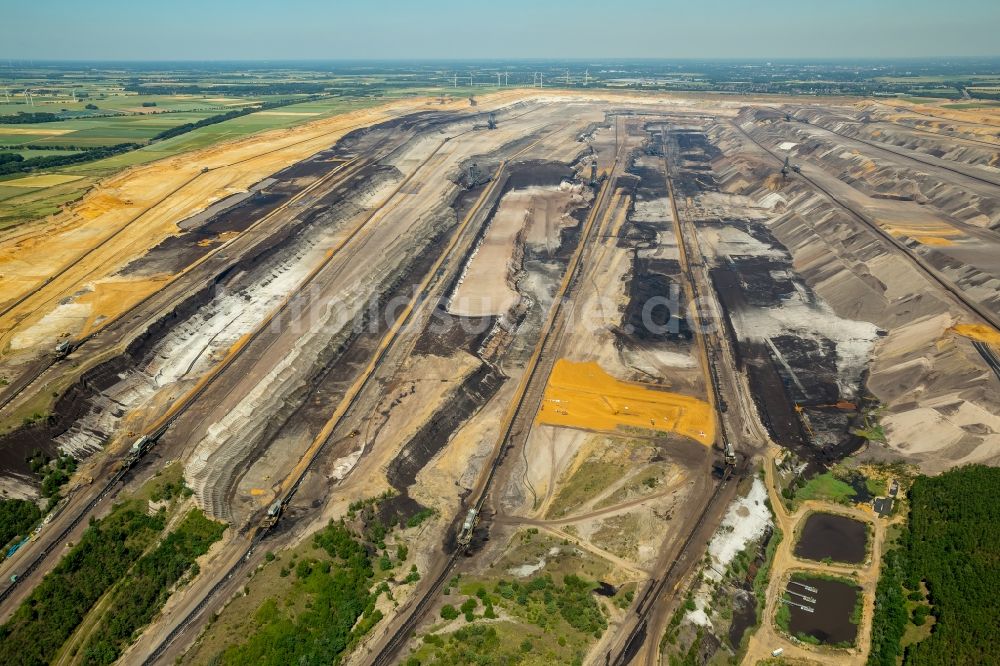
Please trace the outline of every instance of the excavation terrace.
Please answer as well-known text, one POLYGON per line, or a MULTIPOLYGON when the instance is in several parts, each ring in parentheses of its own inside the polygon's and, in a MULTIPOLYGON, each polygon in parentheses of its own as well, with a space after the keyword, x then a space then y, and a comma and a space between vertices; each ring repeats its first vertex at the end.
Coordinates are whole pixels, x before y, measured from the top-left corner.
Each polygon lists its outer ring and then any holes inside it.
MULTIPOLYGON (((0 472, 5 496, 39 498, 40 482, 27 459, 36 452, 71 455, 78 467, 40 530, 0 566, 2 617, 8 619, 89 525, 171 469, 191 493, 182 500, 227 526, 223 537, 200 559, 196 585, 179 585, 124 655, 128 663, 209 663, 241 636, 268 589, 279 595, 293 584, 287 552, 315 554, 314 533, 343 518, 383 568, 349 662, 384 664, 428 656, 452 638, 457 606, 482 604, 503 619, 466 612, 466 624, 496 629, 501 647, 537 640, 561 663, 656 663, 664 634, 687 616, 705 554, 746 550, 752 566, 737 584, 731 622, 712 628, 703 603, 692 615, 715 651, 736 652, 751 627, 781 642, 800 632, 824 643, 852 643, 851 663, 862 662, 874 581, 859 575, 859 587, 812 577, 824 559, 876 566, 880 532, 843 515, 815 512, 802 530, 800 555, 824 600, 814 616, 793 611, 785 634, 773 628, 784 590, 776 579, 761 618, 751 591, 774 531, 765 503, 778 489, 755 474, 764 451, 783 450, 782 472, 803 483, 848 457, 865 462, 897 457, 934 471, 968 462, 997 461, 1000 207, 983 134, 964 136, 959 150, 879 104, 739 99, 521 90, 457 101, 413 99, 259 135, 116 175, 45 225, 0 240, 0 271, 11 286, 1 307, 0 472), (577 605, 578 613, 541 613, 546 594, 577 605), (55 248, 42 267, 27 258, 46 242, 55 248), (830 532, 848 533, 851 548, 832 548, 830 532)), ((831 664, 847 653, 820 653, 831 664)))

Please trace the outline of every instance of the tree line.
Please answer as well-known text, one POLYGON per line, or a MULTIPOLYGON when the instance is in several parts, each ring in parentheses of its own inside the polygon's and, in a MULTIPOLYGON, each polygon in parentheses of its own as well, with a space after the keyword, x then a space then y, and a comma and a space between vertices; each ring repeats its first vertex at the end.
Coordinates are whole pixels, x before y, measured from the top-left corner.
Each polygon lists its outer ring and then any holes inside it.
POLYGON ((0 176, 9 174, 30 172, 40 169, 47 169, 92 161, 124 153, 142 147, 143 144, 129 142, 85 150, 67 155, 57 155, 25 159, 20 155, 14 155, 13 159, 0 160, 0 176))
POLYGON ((18 173, 31 172, 40 169, 47 169, 98 160, 134 150, 154 142, 176 137, 197 129, 241 117, 255 112, 318 99, 319 95, 306 98, 273 101, 246 107, 207 117, 198 121, 179 125, 156 134, 147 143, 121 143, 110 146, 86 149, 72 155, 61 155, 24 159, 21 155, 10 153, 0 153, 0 176, 18 173))
POLYGON ((909 492, 910 507, 908 524, 898 538, 896 547, 886 551, 883 561, 883 571, 877 587, 871 651, 868 661, 869 666, 895 666, 902 655, 904 666, 969 665, 982 664, 988 655, 1000 655, 1000 528, 1000 469, 975 465, 953 469, 937 477, 917 477, 909 492), (905 647, 900 644, 909 622, 919 626, 929 614, 935 621, 929 637, 905 647), (911 612, 907 603, 922 600, 921 583, 927 588, 930 607, 920 603, 911 612))

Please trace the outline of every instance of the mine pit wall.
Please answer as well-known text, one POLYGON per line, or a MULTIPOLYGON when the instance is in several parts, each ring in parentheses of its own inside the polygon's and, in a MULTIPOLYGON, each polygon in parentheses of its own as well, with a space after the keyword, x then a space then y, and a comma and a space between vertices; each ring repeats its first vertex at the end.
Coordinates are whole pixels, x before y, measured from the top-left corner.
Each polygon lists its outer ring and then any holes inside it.
MULTIPOLYGON (((56 402, 51 416, 44 422, 19 428, 0 437, 0 478, 13 477, 18 483, 36 486, 37 482, 27 464, 27 457, 38 450, 54 457, 60 447, 57 441, 92 410, 99 411, 107 407, 94 404, 95 397, 115 384, 121 374, 134 369, 148 359, 148 355, 176 324, 194 314, 211 301, 220 285, 226 285, 277 256, 312 225, 320 214, 344 214, 350 202, 341 199, 343 192, 365 183, 372 184, 386 178, 399 178, 395 168, 375 165, 363 170, 349 181, 328 193, 312 207, 276 233, 252 256, 206 281, 201 287, 131 340, 124 353, 87 370, 56 402)), ((356 149, 372 150, 386 141, 386 130, 397 128, 409 129, 444 125, 464 119, 452 113, 426 112, 391 120, 372 127, 356 130, 344 136, 331 148, 278 172, 264 182, 274 193, 261 193, 215 211, 194 227, 164 241, 122 269, 123 274, 177 269, 178 253, 184 253, 184 266, 212 248, 196 245, 210 229, 212 236, 223 231, 241 231, 302 189, 301 178, 321 176, 336 166, 330 160, 343 160, 356 149)))
MULTIPOLYGON (((287 385, 274 389, 276 409, 266 413, 266 423, 251 428, 252 436, 241 438, 236 445, 224 445, 219 450, 226 464, 215 461, 210 483, 199 479, 198 484, 205 489, 205 509, 219 516, 231 516, 229 507, 236 506, 236 495, 241 478, 275 442, 309 442, 318 434, 356 375, 368 362, 380 339, 390 326, 381 315, 365 307, 355 318, 328 338, 320 336, 317 340, 309 343, 315 350, 305 364, 307 371, 291 378, 287 385)), ((435 233, 411 260, 397 266, 379 290, 378 299, 383 302, 401 296, 409 296, 412 290, 422 279, 445 243, 454 224, 450 223, 436 227, 435 233)))
MULTIPOLYGON (((725 316, 724 324, 739 367, 748 376, 758 414, 776 442, 793 450, 810 465, 807 473, 815 472, 857 450, 863 441, 848 431, 854 423, 852 414, 830 415, 813 424, 816 437, 808 436, 795 409, 797 403, 833 403, 840 399, 857 400, 856 390, 862 385, 863 370, 847 381, 850 394, 842 395, 838 374, 835 342, 824 338, 819 344, 813 339, 797 337, 791 330, 787 335, 771 337, 770 344, 739 335, 734 321, 741 313, 781 306, 782 301, 799 293, 792 281, 797 275, 791 256, 780 242, 764 226, 744 220, 739 226, 756 240, 787 255, 787 259, 756 256, 729 256, 727 261, 717 261, 709 273, 725 316), (805 394, 798 386, 799 381, 809 390, 805 394), (791 367, 794 376, 789 375, 785 364, 791 367)), ((723 155, 705 133, 687 130, 669 133, 668 143, 675 147, 681 158, 674 180, 676 196, 694 199, 703 193, 721 190, 711 163, 723 155)), ((696 229, 733 225, 733 220, 695 220, 696 229)), ((807 292, 807 302, 815 302, 815 296, 807 292)))
MULTIPOLYGON (((787 110, 793 119, 835 131, 849 137, 877 144, 885 144, 889 147, 902 148, 932 156, 970 165, 997 167, 999 143, 996 149, 985 145, 971 145, 953 141, 951 136, 943 133, 937 136, 913 130, 904 125, 890 127, 870 124, 878 120, 869 113, 849 113, 841 109, 842 115, 835 115, 832 111, 820 108, 800 108, 789 106, 787 110)), ((975 136, 969 139, 977 140, 975 136)))
MULTIPOLYGON (((167 335, 176 324, 195 314, 212 300, 221 285, 233 289, 232 282, 272 260, 291 245, 315 223, 316 213, 297 217, 293 223, 284 226, 269 238, 254 255, 243 259, 240 263, 206 280, 202 287, 185 298, 171 311, 161 317, 133 338, 126 347, 125 353, 102 363, 87 371, 57 400, 51 417, 42 423, 20 428, 0 437, 0 477, 10 475, 21 481, 37 484, 25 460, 36 450, 54 456, 59 449, 57 438, 65 434, 92 409, 104 409, 94 404, 95 397, 115 384, 121 374, 137 368, 145 362, 155 346, 167 335)), ((317 202, 317 207, 336 215, 339 208, 351 205, 339 200, 343 188, 338 188, 317 202)), ((389 177, 398 177, 398 172, 380 167, 364 171, 370 182, 389 177)), ((134 263, 133 270, 140 270, 142 259, 134 263)), ((229 209, 219 214, 225 216, 235 209, 229 209)), ((249 199, 244 205, 253 205, 256 201, 249 199)))
POLYGON ((212 445, 205 466, 188 465, 185 473, 199 501, 210 515, 224 519, 232 519, 230 511, 239 480, 277 438, 287 435, 295 441, 309 442, 326 422, 334 404, 340 400, 356 370, 362 367, 389 326, 381 312, 373 312, 365 305, 372 297, 382 304, 398 296, 409 296, 413 287, 419 283, 443 246, 457 221, 452 208, 444 208, 440 214, 432 216, 419 233, 415 232, 410 240, 415 251, 407 261, 393 264, 385 257, 371 265, 372 282, 378 287, 354 299, 355 316, 335 330, 323 321, 317 329, 304 333, 301 346, 289 353, 294 358, 288 371, 277 377, 266 392, 267 405, 255 410, 256 419, 240 424, 240 433, 230 433, 228 426, 212 445))
MULTIPOLYGON (((241 198, 228 205, 223 201, 217 202, 204 211, 178 224, 182 233, 167 238, 144 255, 125 266, 121 272, 125 274, 175 272, 195 261, 221 242, 220 235, 229 232, 241 232, 286 202, 307 186, 325 175, 355 154, 368 155, 375 153, 393 138, 389 134, 395 130, 411 137, 419 129, 439 127, 464 120, 460 115, 444 112, 421 112, 352 131, 339 139, 335 145, 276 173, 252 187, 248 195, 233 195, 241 198)), ((396 172, 391 166, 370 165, 337 188, 341 192, 355 188, 372 178, 376 172, 396 172)), ((300 222, 310 222, 337 200, 328 196, 332 201, 327 203, 319 202, 302 212, 300 222)))
POLYGON ((803 126, 785 123, 783 113, 776 117, 756 109, 744 109, 735 121, 764 145, 772 146, 785 140, 799 143, 793 149, 793 157, 808 155, 810 159, 820 161, 826 169, 861 192, 870 196, 904 193, 919 202, 929 204, 945 214, 970 225, 1000 230, 1000 198, 988 198, 928 173, 933 167, 916 168, 920 165, 890 164, 878 156, 871 157, 856 155, 835 142, 837 135, 815 136, 804 133, 803 126), (778 141, 769 140, 771 136, 781 137, 778 141))
POLYGON ((92 408, 94 397, 114 385, 122 373, 134 369, 147 359, 156 344, 164 338, 177 323, 193 315, 212 300, 220 285, 227 285, 231 277, 266 262, 284 249, 304 227, 301 219, 298 224, 286 226, 273 237, 271 243, 254 256, 206 281, 202 287, 187 297, 171 311, 161 317, 133 338, 126 347, 125 353, 114 357, 86 371, 55 403, 51 417, 43 423, 21 428, 0 437, 0 475, 10 474, 25 478, 31 474, 25 459, 38 449, 54 457, 59 448, 56 438, 64 434, 92 408))
MULTIPOLYGON (((424 508, 408 494, 420 473, 448 444, 455 432, 495 396, 507 378, 493 362, 494 358, 482 359, 479 366, 445 398, 446 406, 438 410, 404 445, 400 453, 388 466, 386 477, 398 494, 383 506, 383 521, 398 522, 424 508)), ((480 229, 460 265, 465 266, 484 237, 504 195, 513 190, 536 186, 553 186, 574 178, 575 172, 573 168, 561 163, 530 161, 508 166, 504 181, 480 229)), ((481 334, 452 335, 446 340, 425 329, 415 347, 415 351, 446 356, 460 349, 478 355, 484 342, 493 330, 492 326, 481 326, 486 319, 495 323, 495 318, 474 318, 475 330, 486 330, 481 334)), ((561 229, 561 246, 553 253, 539 252, 519 240, 515 259, 523 275, 533 261, 559 265, 563 269, 579 237, 579 228, 588 211, 587 206, 574 211, 573 216, 579 223, 574 227, 561 229)), ((519 327, 529 313, 516 305, 502 317, 512 329, 501 334, 506 337, 515 336, 529 347, 535 342, 526 342, 522 339, 537 334, 537 330, 525 331, 519 327)), ((543 318, 542 306, 522 291, 518 278, 513 278, 523 301, 527 298, 531 299, 530 313, 543 318)), ((512 350, 501 341, 491 355, 520 356, 524 348, 512 350)), ((460 270, 443 291, 449 295, 454 291, 461 276, 460 270)), ((467 206, 473 198, 471 192, 462 196, 455 204, 459 207, 467 206)), ((450 530, 446 550, 450 552, 455 549, 454 530, 450 530)), ((463 318, 451 316, 442 311, 439 315, 454 323, 463 318)))
POLYGON ((796 272, 841 317, 872 322, 880 327, 882 336, 875 346, 863 384, 888 410, 884 422, 889 445, 869 444, 865 456, 878 459, 902 457, 921 466, 924 472, 935 473, 965 462, 1000 463, 1000 454, 990 453, 990 436, 967 428, 949 432, 957 442, 943 442, 938 420, 950 415, 935 416, 941 404, 959 401, 980 412, 985 420, 1000 412, 1000 384, 967 340, 948 335, 945 329, 961 318, 934 286, 907 262, 894 256, 882 240, 808 186, 795 179, 781 180, 776 167, 764 158, 742 153, 745 141, 732 129, 722 124, 713 126, 707 133, 725 154, 713 163, 723 192, 746 196, 756 202, 780 200, 764 224, 791 255, 796 272), (908 421, 926 424, 925 432, 903 429, 895 424, 908 421))

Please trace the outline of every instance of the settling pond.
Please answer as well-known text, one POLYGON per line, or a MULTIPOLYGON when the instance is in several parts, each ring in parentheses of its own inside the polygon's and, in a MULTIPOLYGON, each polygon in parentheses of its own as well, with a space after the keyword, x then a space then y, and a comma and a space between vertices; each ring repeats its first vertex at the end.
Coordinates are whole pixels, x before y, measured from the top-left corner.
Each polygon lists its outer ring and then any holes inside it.
POLYGON ((860 593, 860 588, 845 582, 796 575, 793 580, 817 590, 812 592, 793 582, 789 583, 788 590, 797 594, 786 595, 792 600, 814 608, 814 612, 808 612, 797 606, 790 606, 790 614, 789 630, 792 635, 804 634, 812 637, 827 645, 854 644, 859 627, 851 622, 851 617, 860 593), (800 594, 815 598, 816 602, 809 602, 796 595, 800 594))
POLYGON ((868 534, 866 523, 843 516, 826 513, 813 513, 807 517, 793 553, 797 557, 819 561, 829 558, 835 561, 854 564, 863 562, 865 558, 868 534))

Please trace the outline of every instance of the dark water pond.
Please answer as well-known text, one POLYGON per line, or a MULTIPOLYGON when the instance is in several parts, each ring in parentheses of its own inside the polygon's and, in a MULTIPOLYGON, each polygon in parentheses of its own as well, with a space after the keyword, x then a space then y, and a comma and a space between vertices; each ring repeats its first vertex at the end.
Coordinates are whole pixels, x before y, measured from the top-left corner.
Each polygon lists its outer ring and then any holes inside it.
POLYGON ((809 612, 797 606, 790 606, 791 614, 789 628, 793 635, 804 634, 815 638, 824 644, 854 643, 859 628, 850 621, 860 590, 857 586, 841 582, 816 578, 797 577, 794 579, 818 591, 812 592, 793 582, 789 584, 788 590, 816 599, 813 603, 793 594, 789 597, 798 603, 812 607, 815 611, 809 612))
POLYGON ((797 557, 820 561, 829 558, 835 561, 850 563, 860 563, 864 561, 866 552, 867 530, 865 523, 847 517, 826 513, 814 513, 807 517, 798 541, 795 546, 794 553, 797 557))

